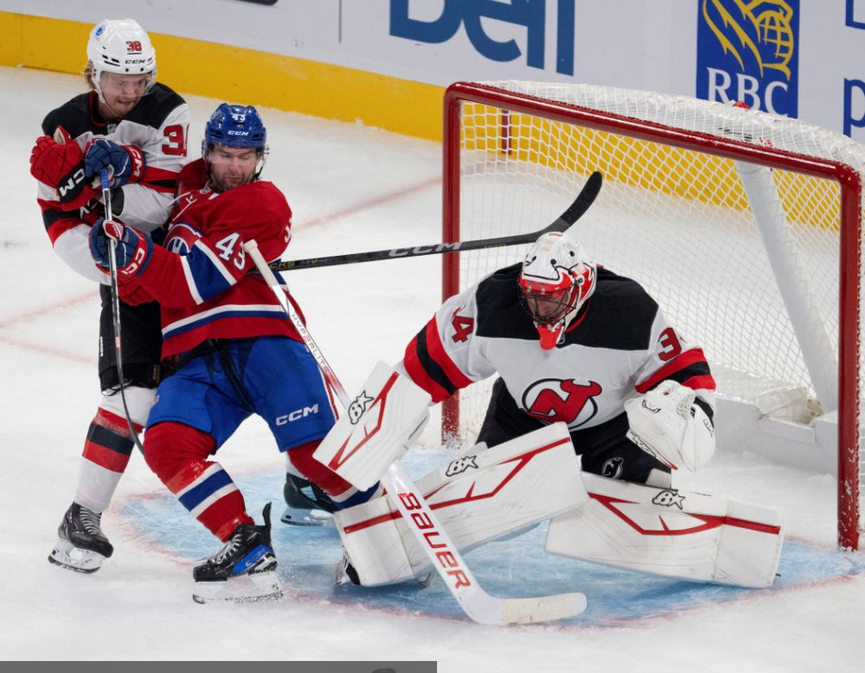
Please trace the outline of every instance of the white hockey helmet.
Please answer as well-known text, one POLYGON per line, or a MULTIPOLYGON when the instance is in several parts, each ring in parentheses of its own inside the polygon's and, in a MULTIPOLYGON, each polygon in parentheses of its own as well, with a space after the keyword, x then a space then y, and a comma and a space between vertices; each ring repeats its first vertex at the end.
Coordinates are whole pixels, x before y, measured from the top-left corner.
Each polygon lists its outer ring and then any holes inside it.
POLYGON ((149 86, 155 81, 156 63, 156 54, 148 35, 135 20, 129 18, 116 20, 107 19, 100 22, 92 29, 86 50, 88 59, 92 64, 94 84, 99 92, 99 79, 102 72, 106 72, 125 75, 150 75, 149 86))
POLYGON ((521 303, 532 319, 539 333, 541 347, 546 350, 554 348, 566 328, 595 290, 596 284, 596 265, 588 261, 581 245, 561 232, 551 232, 541 236, 527 254, 518 280, 521 303))

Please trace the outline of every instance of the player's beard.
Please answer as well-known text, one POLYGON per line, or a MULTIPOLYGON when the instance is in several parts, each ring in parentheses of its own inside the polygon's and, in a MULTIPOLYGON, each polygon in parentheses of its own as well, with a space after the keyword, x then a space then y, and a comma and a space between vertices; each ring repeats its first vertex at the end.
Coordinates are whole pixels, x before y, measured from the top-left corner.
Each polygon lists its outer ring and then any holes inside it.
POLYGON ((210 182, 216 191, 223 192, 243 186, 253 181, 255 174, 254 172, 248 173, 228 174, 221 176, 211 167, 210 172, 210 182))

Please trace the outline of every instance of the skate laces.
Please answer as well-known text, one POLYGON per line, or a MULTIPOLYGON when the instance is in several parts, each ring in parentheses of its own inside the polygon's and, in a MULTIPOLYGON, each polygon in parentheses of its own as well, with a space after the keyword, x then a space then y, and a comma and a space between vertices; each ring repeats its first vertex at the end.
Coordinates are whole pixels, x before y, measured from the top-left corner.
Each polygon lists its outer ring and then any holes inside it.
POLYGON ((104 537, 104 536, 101 530, 101 513, 96 513, 82 506, 79 511, 79 518, 84 529, 88 533, 94 536, 104 537))
POLYGON ((240 546, 242 541, 242 533, 236 532, 215 554, 208 559, 208 561, 216 565, 222 564, 226 559, 235 554, 235 553, 240 546))

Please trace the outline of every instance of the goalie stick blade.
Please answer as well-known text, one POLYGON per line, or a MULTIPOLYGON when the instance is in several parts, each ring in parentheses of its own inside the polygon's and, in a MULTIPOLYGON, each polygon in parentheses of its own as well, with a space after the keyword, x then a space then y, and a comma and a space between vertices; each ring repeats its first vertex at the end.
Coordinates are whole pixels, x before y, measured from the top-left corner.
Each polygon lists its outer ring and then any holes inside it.
POLYGON ((551 224, 540 230, 523 234, 468 241, 447 242, 403 248, 355 253, 326 257, 273 262, 268 265, 272 271, 284 271, 394 259, 484 249, 534 243, 541 235, 556 231, 564 232, 576 222, 590 207, 598 195, 604 179, 599 171, 591 174, 583 188, 568 209, 551 224))
POLYGON ((586 596, 581 593, 569 593, 536 598, 514 599, 500 599, 501 605, 501 625, 539 623, 565 619, 580 614, 585 611, 587 604, 586 596))
POLYGON ((474 621, 481 624, 493 626, 506 626, 520 624, 542 623, 564 619, 578 615, 585 611, 587 604, 585 595, 581 593, 573 593, 527 598, 497 598, 486 593, 476 584, 470 598, 456 594, 465 613, 474 621))
POLYGON ((382 479, 387 495, 400 512, 404 521, 411 532, 422 545, 427 545, 435 569, 467 616, 475 622, 486 625, 504 625, 546 622, 571 617, 584 611, 586 606, 585 596, 579 593, 515 599, 494 597, 485 592, 465 563, 457 548, 413 483, 399 461, 394 461, 382 479))

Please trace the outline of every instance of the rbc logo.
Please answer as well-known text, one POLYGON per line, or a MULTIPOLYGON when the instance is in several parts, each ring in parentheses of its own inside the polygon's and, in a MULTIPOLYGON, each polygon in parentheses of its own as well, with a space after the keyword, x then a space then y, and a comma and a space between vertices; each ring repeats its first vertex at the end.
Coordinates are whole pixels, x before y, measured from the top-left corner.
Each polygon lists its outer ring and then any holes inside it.
MULTIPOLYGON (((547 0, 512 0, 508 3, 488 0, 440 0, 442 5, 441 15, 432 21, 409 17, 412 0, 390 0, 390 34, 397 37, 433 44, 446 42, 452 38, 463 24, 467 35, 473 47, 483 56, 493 61, 504 62, 514 61, 521 56, 522 52, 516 40, 498 41, 491 38, 484 29, 482 19, 489 19, 525 28, 526 42, 526 63, 529 67, 544 69, 546 18, 547 0)), ((566 75, 574 75, 574 32, 575 0, 558 0, 556 59, 556 72, 566 75)), ((423 3, 416 1, 415 7, 423 3)))
POLYGON ((741 101, 753 108, 792 117, 798 117, 798 35, 799 0, 700 0, 698 27, 697 97, 724 103, 741 101))

